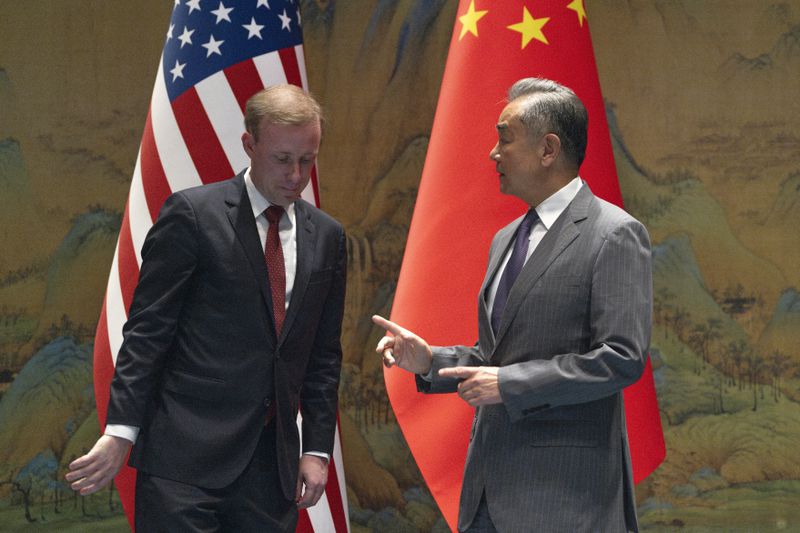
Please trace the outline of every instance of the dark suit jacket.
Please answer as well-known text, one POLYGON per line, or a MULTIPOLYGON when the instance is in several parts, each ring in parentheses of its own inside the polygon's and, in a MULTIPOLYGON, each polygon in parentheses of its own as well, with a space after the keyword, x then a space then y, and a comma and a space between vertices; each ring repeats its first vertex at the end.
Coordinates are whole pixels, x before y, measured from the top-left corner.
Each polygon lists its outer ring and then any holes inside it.
POLYGON ((479 298, 479 342, 475 347, 457 346, 434 348, 432 383, 418 378, 418 386, 425 392, 451 392, 458 382, 436 376, 437 369, 459 365, 497 365, 502 403, 477 408, 467 457, 459 511, 459 530, 470 525, 484 491, 490 513, 499 531, 524 533, 535 531, 575 533, 620 532, 638 529, 621 390, 638 379, 643 369, 650 337, 652 289, 649 239, 645 227, 622 210, 598 198, 585 185, 539 243, 512 288, 496 336, 492 329, 484 295, 500 266, 521 218, 497 232, 490 249, 489 264, 479 298))
POLYGON ((140 434, 131 454, 130 465, 153 475, 207 488, 220 488, 232 482, 247 466, 261 433, 269 404, 276 401, 277 449, 280 479, 286 497, 294 500, 300 448, 296 417, 302 403, 302 449, 332 453, 335 430, 341 355, 340 338, 346 279, 346 240, 340 224, 303 200, 296 201, 297 269, 292 296, 280 337, 276 336, 266 264, 242 173, 227 181, 177 192, 167 199, 143 246, 140 277, 130 310, 112 384, 107 423, 140 427, 140 434))

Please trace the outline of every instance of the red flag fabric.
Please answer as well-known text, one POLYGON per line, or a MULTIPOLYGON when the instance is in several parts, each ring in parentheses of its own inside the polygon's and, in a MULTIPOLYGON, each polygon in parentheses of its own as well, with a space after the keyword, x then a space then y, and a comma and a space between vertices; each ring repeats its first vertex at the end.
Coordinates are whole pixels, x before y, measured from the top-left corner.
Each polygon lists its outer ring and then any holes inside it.
MULTIPOLYGON (((573 89, 586 106, 589 116, 588 150, 580 174, 596 195, 621 206, 622 202, 583 0, 554 0, 493 2, 486 0, 460 0, 426 160, 390 318, 435 345, 472 344, 477 340, 477 294, 485 272, 490 242, 496 231, 524 212, 527 206, 514 197, 502 195, 489 153, 496 142, 495 122, 504 106, 507 89, 520 78, 535 76, 553 79, 573 89)), ((455 527, 464 464, 473 409, 455 395, 418 395, 412 375, 397 369, 385 370, 386 387, 396 416, 427 483, 449 525, 455 527)), ((649 360, 643 378, 624 392, 635 482, 642 480, 660 464, 666 454, 649 360)))
MULTIPOLYGON (((142 244, 166 197, 176 190, 229 178, 250 164, 240 142, 245 101, 258 90, 273 84, 288 83, 307 88, 302 40, 301 17, 297 4, 290 0, 233 0, 206 5, 197 0, 176 0, 158 69, 149 112, 146 121, 95 339, 94 356, 94 379, 97 408, 101 427, 105 426, 110 385, 117 353, 122 342, 122 329, 138 279, 142 244)), ((316 506, 301 513, 297 531, 307 533, 348 532, 349 528, 346 490, 338 427, 329 468, 329 480, 326 492, 316 506)), ((115 480, 126 513, 133 528, 135 470, 125 466, 115 480)), ((302 196, 314 205, 319 205, 316 173, 302 196)))

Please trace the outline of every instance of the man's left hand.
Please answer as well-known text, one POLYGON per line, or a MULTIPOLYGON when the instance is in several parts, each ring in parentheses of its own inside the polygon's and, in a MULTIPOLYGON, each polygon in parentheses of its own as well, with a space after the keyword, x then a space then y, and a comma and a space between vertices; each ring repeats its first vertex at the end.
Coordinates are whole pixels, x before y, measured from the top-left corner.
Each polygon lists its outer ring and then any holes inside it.
POLYGON ((300 459, 296 495, 296 501, 298 509, 304 509, 315 505, 319 500, 324 492, 327 481, 328 473, 328 462, 323 458, 315 455, 307 454, 303 454, 300 459))
POLYGON ((460 367, 446 368, 439 370, 439 376, 457 378, 464 380, 458 385, 458 394, 465 402, 474 407, 485 405, 502 403, 499 387, 498 374, 499 367, 478 366, 480 367, 460 367))

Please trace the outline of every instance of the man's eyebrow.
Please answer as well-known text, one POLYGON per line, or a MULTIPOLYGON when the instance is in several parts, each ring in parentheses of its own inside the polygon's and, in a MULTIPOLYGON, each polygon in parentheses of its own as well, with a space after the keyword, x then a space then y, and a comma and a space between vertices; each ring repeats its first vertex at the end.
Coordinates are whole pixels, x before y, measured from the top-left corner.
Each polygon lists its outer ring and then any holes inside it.
POLYGON ((504 122, 505 123, 499 123, 495 126, 499 133, 501 133, 507 131, 508 131, 508 124, 504 122))

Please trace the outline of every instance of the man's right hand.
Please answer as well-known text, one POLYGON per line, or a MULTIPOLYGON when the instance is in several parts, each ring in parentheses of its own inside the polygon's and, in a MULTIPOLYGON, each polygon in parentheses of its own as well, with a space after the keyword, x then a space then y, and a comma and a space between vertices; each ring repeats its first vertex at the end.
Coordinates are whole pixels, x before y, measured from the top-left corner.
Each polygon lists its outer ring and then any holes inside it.
POLYGON ((71 488, 83 495, 89 495, 107 486, 113 479, 122 466, 133 443, 123 438, 103 434, 98 440, 91 450, 85 455, 73 461, 69 465, 70 472, 66 474, 65 479, 71 483, 71 488))
POLYGON ((412 332, 378 315, 373 315, 372 320, 375 324, 387 330, 391 335, 384 336, 377 345, 376 352, 382 355, 384 365, 389 368, 395 365, 403 369, 416 374, 426 374, 430 371, 432 363, 432 350, 426 341, 412 332))

